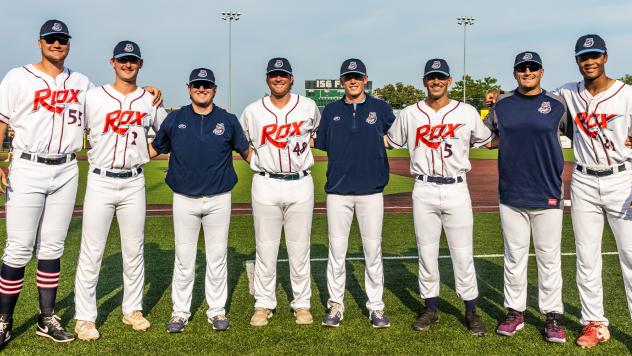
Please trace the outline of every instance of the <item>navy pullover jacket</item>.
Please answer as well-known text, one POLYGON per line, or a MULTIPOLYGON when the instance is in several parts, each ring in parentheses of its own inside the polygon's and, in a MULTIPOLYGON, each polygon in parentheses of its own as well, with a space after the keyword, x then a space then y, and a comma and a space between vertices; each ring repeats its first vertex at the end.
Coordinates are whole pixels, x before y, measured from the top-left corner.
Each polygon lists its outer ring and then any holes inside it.
POLYGON ((191 105, 187 105, 176 111, 170 113, 163 122, 152 144, 158 153, 171 153, 166 180, 169 187, 176 193, 193 197, 214 195, 230 191, 238 181, 232 162, 232 151, 245 152, 248 148, 248 143, 236 116, 215 105, 210 114, 201 115, 194 112, 191 105))

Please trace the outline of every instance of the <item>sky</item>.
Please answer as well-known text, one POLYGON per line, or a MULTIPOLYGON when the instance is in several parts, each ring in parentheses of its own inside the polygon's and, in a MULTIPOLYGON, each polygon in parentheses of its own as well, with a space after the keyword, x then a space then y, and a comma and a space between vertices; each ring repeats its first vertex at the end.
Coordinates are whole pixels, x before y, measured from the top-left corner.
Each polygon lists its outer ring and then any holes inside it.
POLYGON ((36 43, 40 26, 48 19, 60 19, 68 25, 72 36, 71 51, 65 64, 72 69, 84 73, 97 85, 114 82, 114 72, 108 62, 115 44, 122 40, 133 40, 140 46, 145 63, 139 77, 139 84, 156 86, 162 90, 167 108, 189 104, 185 83, 192 68, 207 67, 214 71, 219 90, 214 103, 228 108, 228 22, 221 19, 221 11, 234 11, 243 13, 239 21, 232 23, 232 111, 238 115, 245 106, 266 94, 265 67, 270 58, 280 56, 290 59, 295 75, 294 92, 304 94, 304 81, 314 79, 337 79, 342 60, 353 57, 362 59, 375 88, 400 81, 420 88, 424 63, 431 58, 446 58, 451 68, 451 74, 457 81, 463 74, 463 27, 457 24, 457 16, 475 17, 475 25, 467 27, 467 74, 477 79, 489 76, 497 78, 504 89, 515 87, 512 70, 514 56, 524 50, 536 51, 542 56, 545 72, 543 87, 553 89, 566 82, 580 80, 573 54, 575 40, 583 34, 597 33, 606 40, 609 53, 607 72, 614 79, 632 72, 632 0, 533 0, 526 2, 504 1, 419 1, 376 1, 224 0, 150 1, 0 0, 0 42, 3 46, 0 56, 0 70, 2 76, 11 68, 40 61, 40 53, 36 43))

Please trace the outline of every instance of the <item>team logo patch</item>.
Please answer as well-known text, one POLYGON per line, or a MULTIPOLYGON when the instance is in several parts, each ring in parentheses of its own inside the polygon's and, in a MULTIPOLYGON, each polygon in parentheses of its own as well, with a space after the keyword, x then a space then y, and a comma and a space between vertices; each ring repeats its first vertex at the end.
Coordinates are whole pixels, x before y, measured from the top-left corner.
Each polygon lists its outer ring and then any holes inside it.
POLYGON ((551 112, 551 106, 550 102, 546 101, 544 102, 542 102, 541 105, 538 110, 541 114, 547 114, 551 112))
POLYGON ((200 70, 198 74, 198 77, 203 78, 207 77, 208 75, 206 70, 200 70))
POLYGON ((623 116, 624 115, 608 114, 599 114, 582 112, 577 114, 574 118, 574 122, 578 129, 592 139, 596 139, 600 132, 608 130, 608 127, 611 121, 623 116))
POLYGON ((523 55, 523 60, 531 60, 533 57, 532 53, 525 53, 524 57, 523 55))
POLYGON ((110 131, 122 136, 126 134, 130 127, 134 126, 141 127, 143 126, 143 122, 148 113, 129 110, 124 111, 120 110, 116 110, 105 115, 105 122, 103 130, 103 134, 110 132, 110 131))
POLYGON ((419 147, 422 144, 432 149, 438 149, 443 141, 459 139, 456 136, 456 130, 463 126, 463 124, 459 123, 454 124, 450 123, 448 124, 441 124, 433 126, 429 125, 425 125, 418 127, 416 131, 415 148, 419 147))
POLYGON ((583 47, 588 48, 588 47, 592 47, 594 44, 594 39, 591 37, 587 38, 586 37, 585 43, 584 41, 583 47))
POLYGON ((279 59, 278 61, 277 59, 274 65, 275 68, 282 68, 283 66, 283 61, 279 59))
POLYGON ((33 106, 33 112, 38 111, 41 107, 51 112, 58 114, 62 114, 68 106, 79 102, 78 98, 81 91, 77 89, 50 90, 49 88, 45 89, 39 90, 34 93, 33 106))
POLYGON ((305 121, 299 121, 297 122, 291 122, 283 125, 273 124, 266 125, 262 128, 260 145, 262 146, 268 143, 280 149, 285 149, 292 137, 301 137, 301 127, 305 121))
POLYGON ((134 46, 130 43, 129 43, 125 45, 124 50, 124 51, 129 53, 134 51, 134 46))
POLYGON ((339 116, 335 116, 334 118, 333 116, 333 121, 337 121, 336 122, 341 120, 341 117, 339 116))
POLYGON ((225 131, 225 127, 223 123, 217 123, 217 124, 214 130, 213 131, 214 134, 219 136, 223 134, 225 131))
POLYGON ((372 125, 376 123, 377 119, 377 115, 376 112, 370 112, 366 120, 367 123, 372 125))
POLYGON ((351 61, 349 65, 348 66, 348 70, 353 70, 357 69, 357 63, 355 61, 351 61))
POLYGON ((433 62, 431 66, 432 69, 439 69, 441 66, 441 62, 437 60, 433 62))
POLYGON ((58 32, 63 30, 61 29, 63 29, 61 24, 56 22, 56 23, 53 24, 52 29, 52 30, 58 32))
POLYGON ((187 127, 186 124, 182 123, 177 126, 179 129, 185 129, 187 127))

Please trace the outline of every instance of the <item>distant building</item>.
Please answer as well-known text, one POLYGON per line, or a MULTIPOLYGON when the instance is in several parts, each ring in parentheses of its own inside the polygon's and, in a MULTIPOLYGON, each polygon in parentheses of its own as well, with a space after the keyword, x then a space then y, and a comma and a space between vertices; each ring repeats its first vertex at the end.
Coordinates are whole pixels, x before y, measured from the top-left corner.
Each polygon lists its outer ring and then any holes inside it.
MULTIPOLYGON (((339 100, 344 94, 344 89, 341 87, 339 79, 319 79, 315 80, 305 80, 305 96, 314 100, 319 108, 321 109, 329 103, 339 100)), ((369 81, 365 87, 365 89, 368 94, 372 94, 372 81, 369 81)))

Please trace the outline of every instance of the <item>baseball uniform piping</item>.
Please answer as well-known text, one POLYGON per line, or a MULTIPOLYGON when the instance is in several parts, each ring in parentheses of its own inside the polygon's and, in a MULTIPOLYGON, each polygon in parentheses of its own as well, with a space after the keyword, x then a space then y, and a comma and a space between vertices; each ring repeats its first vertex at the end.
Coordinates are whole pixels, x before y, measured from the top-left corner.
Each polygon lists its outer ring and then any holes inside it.
MULTIPOLYGON (((595 113, 597 112, 597 108, 598 108, 600 104, 612 98, 618 94, 623 88, 626 84, 622 84, 619 89, 617 89, 615 93, 613 93, 610 97, 606 98, 596 104, 595 108, 595 113)), ((605 154, 608 161, 608 165, 612 164, 604 142, 600 136, 598 136, 603 148, 605 154)), ((616 150, 616 149, 613 144, 613 150, 617 151, 616 150)))
MULTIPOLYGON (((275 122, 278 126, 278 119, 277 115, 266 106, 264 98, 261 99, 261 100, 263 107, 275 117, 275 122)), ((280 172, 283 172, 282 165, 281 155, 280 150, 278 150, 279 160, 280 172)))
MULTIPOLYGON (((294 106, 286 113, 285 118, 285 123, 287 126, 287 120, 290 113, 297 107, 300 100, 300 96, 298 94, 297 96, 297 100, 294 106)), ((289 172, 292 172, 292 167, 291 163, 290 150, 289 145, 286 145, 286 151, 287 149, 289 168, 289 172)))
POLYGON ((1 113, 0 114, 0 121, 7 123, 9 123, 10 118, 7 116, 1 113))
MULTIPOLYGON (((448 114, 457 109, 460 104, 461 103, 457 101, 457 102, 456 106, 443 115, 441 123, 442 125, 444 122, 444 120, 448 114)), ((440 159, 441 157, 442 169, 442 175, 445 175, 444 170, 444 159, 443 150, 441 146, 440 152, 441 150, 440 159)))
MULTIPOLYGON (((420 107, 419 103, 420 102, 416 103, 416 107, 427 117, 428 123, 430 125, 431 125, 431 121, 429 115, 420 107)), ((432 161, 432 170, 434 173, 434 155, 432 150, 431 149, 432 161)))
MULTIPOLYGON (((61 148, 64 131, 65 123, 64 119, 65 109, 61 116, 61 133, 59 141, 58 152, 56 153, 60 153, 61 152, 61 148)), ((66 88, 66 84, 71 74, 70 69, 66 68, 68 71, 67 76, 63 83, 63 87, 65 91, 66 88)))
MULTIPOLYGON (((577 92, 580 99, 584 102, 586 114, 588 114, 589 109, 589 105, 587 101, 581 94, 580 88, 580 84, 578 81, 577 86, 577 92)), ((593 140, 590 140, 593 152, 594 153, 597 164, 599 164, 599 160, 594 144, 593 140)))
MULTIPOLYGON (((121 111, 122 109, 122 105, 121 101, 110 94, 105 88, 105 86, 101 86, 102 90, 109 96, 113 99, 117 101, 119 103, 119 107, 121 111)), ((113 152, 113 157, 111 165, 111 168, 115 167, 114 166, 115 161, 116 157, 116 151, 118 143, 118 134, 117 136, 115 146, 113 152)))
MULTIPOLYGON (((126 152, 128 145, 129 138, 129 134, 130 128, 128 128, 128 130, 126 132, 126 138, 124 151, 123 156, 123 162, 121 168, 122 169, 124 169, 125 165, 126 157, 126 152)), ((131 112, 133 103, 143 97, 146 92, 143 88, 143 90, 140 96, 132 100, 129 105, 129 109, 131 112)))
MULTIPOLYGON (((54 131, 54 129, 55 119, 54 121, 55 115, 53 111, 52 122, 52 124, 51 133, 48 145, 47 146, 47 151, 50 152, 50 144, 51 144, 54 131)), ((47 81, 41 77, 37 75, 30 70, 25 66, 21 67, 23 68, 28 72, 37 78, 43 81, 46 85, 49 90, 50 90, 50 87, 47 81)))

